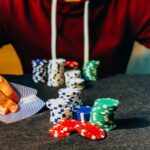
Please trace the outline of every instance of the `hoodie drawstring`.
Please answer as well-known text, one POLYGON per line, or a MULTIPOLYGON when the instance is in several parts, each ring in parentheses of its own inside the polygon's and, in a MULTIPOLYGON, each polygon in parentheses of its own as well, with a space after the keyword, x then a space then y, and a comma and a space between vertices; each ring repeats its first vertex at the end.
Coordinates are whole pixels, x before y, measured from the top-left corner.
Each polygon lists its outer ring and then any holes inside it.
POLYGON ((89 15, 89 0, 87 0, 84 5, 84 63, 85 63, 89 61, 89 19, 88 21, 89 15))
MULTIPOLYGON (((56 47, 57 35, 56 37, 57 33, 57 27, 56 22, 57 18, 56 20, 57 12, 57 0, 52 0, 51 16, 51 55, 52 59, 56 59, 57 55, 56 57, 56 47)), ((86 0, 84 6, 84 32, 83 30, 84 34, 84 62, 85 64, 88 60, 89 62, 89 18, 88 20, 89 16, 89 0, 86 0)))
POLYGON ((56 22, 57 18, 56 20, 57 12, 57 0, 52 0, 51 16, 51 55, 52 59, 56 59, 57 55, 56 57, 56 42, 57 44, 56 40, 57 42, 57 36, 56 38, 57 32, 57 28, 56 30, 57 27, 56 22))

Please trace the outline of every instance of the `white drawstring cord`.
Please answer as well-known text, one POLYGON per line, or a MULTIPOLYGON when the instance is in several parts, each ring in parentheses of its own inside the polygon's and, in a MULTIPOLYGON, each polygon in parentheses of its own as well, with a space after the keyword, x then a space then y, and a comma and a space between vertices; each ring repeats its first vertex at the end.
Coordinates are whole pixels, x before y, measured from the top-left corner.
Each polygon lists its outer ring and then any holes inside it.
MULTIPOLYGON (((52 0, 51 16, 51 55, 52 59, 56 59, 56 49, 57 33, 56 19, 57 7, 57 0, 52 0)), ((88 24, 89 20, 88 22, 89 14, 88 16, 89 12, 89 0, 87 0, 84 5, 84 63, 88 62, 89 60, 89 22, 88 24)))
POLYGON ((89 61, 89 22, 88 17, 89 19, 89 0, 87 0, 84 5, 84 64, 89 61))
POLYGON ((57 28, 56 23, 57 9, 57 0, 52 0, 51 15, 51 55, 52 59, 56 59, 56 46, 57 36, 56 38, 57 34, 57 28))

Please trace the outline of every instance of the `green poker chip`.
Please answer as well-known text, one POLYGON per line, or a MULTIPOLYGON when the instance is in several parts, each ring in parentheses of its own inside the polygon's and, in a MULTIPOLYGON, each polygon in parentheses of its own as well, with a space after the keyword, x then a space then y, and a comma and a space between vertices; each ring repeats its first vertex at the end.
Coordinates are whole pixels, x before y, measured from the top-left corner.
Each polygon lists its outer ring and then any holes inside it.
POLYGON ((96 99, 94 103, 93 108, 90 114, 90 122, 97 125, 102 126, 100 127, 106 131, 109 131, 114 129, 115 127, 116 129, 116 125, 114 121, 114 113, 117 109, 119 104, 119 100, 114 99, 110 98, 99 98, 101 99, 96 99))
POLYGON ((97 70, 100 64, 100 61, 92 60, 90 61, 88 61, 88 62, 84 64, 83 69, 83 78, 87 81, 94 81, 98 79, 98 75, 97 74, 98 70, 97 70))
POLYGON ((98 99, 95 101, 94 106, 99 106, 103 108, 104 109, 110 108, 110 109, 114 107, 118 107, 119 103, 119 101, 115 99, 109 98, 101 98, 99 99, 98 99))

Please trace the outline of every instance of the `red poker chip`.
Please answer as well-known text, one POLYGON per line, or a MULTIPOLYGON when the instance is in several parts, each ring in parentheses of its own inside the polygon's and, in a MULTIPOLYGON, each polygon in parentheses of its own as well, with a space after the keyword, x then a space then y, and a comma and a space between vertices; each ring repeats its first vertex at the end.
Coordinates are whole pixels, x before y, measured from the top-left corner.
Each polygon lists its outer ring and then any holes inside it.
POLYGON ((65 67, 69 67, 73 69, 77 69, 79 64, 77 63, 79 62, 73 61, 66 61, 65 63, 65 67))
POLYGON ((92 124, 89 122, 81 122, 77 124, 76 125, 75 127, 77 132, 81 135, 89 139, 94 140, 101 140, 105 138, 106 134, 104 130, 103 130, 98 126, 94 124, 92 124))
POLYGON ((79 122, 79 121, 71 119, 67 120, 63 120, 57 123, 57 125, 63 126, 63 131, 70 132, 68 133, 76 131, 75 127, 79 122))
POLYGON ((52 136, 58 138, 64 138, 70 135, 70 133, 66 132, 63 130, 63 126, 59 125, 54 125, 51 129, 50 127, 49 134, 52 136))

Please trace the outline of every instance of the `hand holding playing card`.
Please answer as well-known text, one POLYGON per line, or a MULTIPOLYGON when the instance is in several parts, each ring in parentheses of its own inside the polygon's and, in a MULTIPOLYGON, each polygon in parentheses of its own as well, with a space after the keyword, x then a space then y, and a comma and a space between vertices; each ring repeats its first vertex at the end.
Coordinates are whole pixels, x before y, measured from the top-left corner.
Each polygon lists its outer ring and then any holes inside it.
POLYGON ((6 79, 1 76, 0 77, 0 91, 4 93, 4 95, 7 95, 5 96, 12 100, 16 102, 17 104, 19 101, 19 96, 18 95, 9 83, 6 79))
POLYGON ((16 112, 20 109, 19 108, 17 104, 19 101, 19 97, 17 93, 15 91, 11 86, 8 81, 1 76, 0 77, 0 114, 5 115, 9 113, 10 112, 16 112))
POLYGON ((12 100, 7 97, 6 96, 3 92, 0 91, 0 114, 6 115, 7 114, 10 112, 17 112, 19 109, 18 105, 12 100))
POLYGON ((35 114, 44 107, 45 103, 39 98, 36 96, 37 92, 37 90, 23 85, 21 85, 14 83, 9 83, 6 79, 1 76, 0 77, 0 121, 5 123, 9 123, 16 122, 21 120, 32 116, 35 114))

